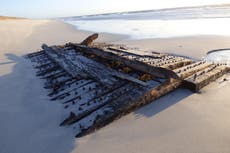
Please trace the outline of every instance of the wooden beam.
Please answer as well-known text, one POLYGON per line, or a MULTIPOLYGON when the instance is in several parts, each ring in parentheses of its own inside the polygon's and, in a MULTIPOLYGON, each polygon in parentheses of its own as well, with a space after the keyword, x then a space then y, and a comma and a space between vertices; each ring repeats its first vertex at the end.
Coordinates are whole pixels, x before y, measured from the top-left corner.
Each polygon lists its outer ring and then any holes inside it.
POLYGON ((139 57, 146 58, 160 58, 166 55, 162 55, 159 53, 160 54, 155 53, 154 55, 144 55, 132 53, 134 52, 131 50, 126 50, 122 49, 118 48, 120 49, 113 47, 108 47, 107 49, 118 52, 119 53, 123 53, 128 54, 139 57))
POLYGON ((71 43, 67 45, 69 45, 73 46, 77 51, 84 52, 86 53, 95 55, 103 58, 106 59, 117 61, 118 61, 132 68, 142 72, 150 74, 156 77, 163 78, 178 78, 177 74, 172 71, 168 70, 164 68, 158 67, 154 67, 145 63, 138 61, 134 60, 130 60, 126 58, 122 57, 119 56, 115 54, 110 52, 106 52, 97 48, 91 48, 84 46, 71 43))
POLYGON ((191 90, 195 92, 197 92, 202 88, 212 82, 219 78, 225 74, 229 72, 229 67, 225 66, 226 65, 219 66, 213 65, 211 68, 211 66, 206 68, 206 69, 200 71, 189 77, 184 80, 184 86, 191 90))
POLYGON ((42 47, 49 56, 54 60, 64 69, 74 77, 81 75, 84 78, 90 78, 95 80, 107 86, 112 85, 118 81, 116 78, 118 78, 126 80, 143 86, 147 86, 148 84, 142 81, 123 73, 117 71, 103 65, 84 56, 78 54, 74 51, 72 50, 64 51, 57 47, 56 46, 52 47, 48 47, 45 43, 42 47))

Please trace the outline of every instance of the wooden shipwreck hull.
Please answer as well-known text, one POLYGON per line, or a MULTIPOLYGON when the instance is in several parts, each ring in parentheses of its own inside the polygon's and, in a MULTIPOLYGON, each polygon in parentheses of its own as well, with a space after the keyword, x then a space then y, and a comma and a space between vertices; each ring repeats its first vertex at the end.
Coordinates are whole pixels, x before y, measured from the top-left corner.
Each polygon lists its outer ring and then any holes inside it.
POLYGON ((143 105, 147 104, 175 89, 182 85, 195 91, 197 91, 201 88, 229 71, 228 67, 224 65, 216 65, 202 61, 194 61, 188 58, 174 55, 156 53, 146 54, 136 54, 122 45, 100 44, 91 44, 93 41, 83 41, 85 45, 80 45, 71 43, 61 46, 52 46, 42 45, 42 50, 38 52, 32 53, 27 56, 32 62, 37 71, 37 76, 45 80, 45 84, 44 88, 48 89, 51 100, 61 103, 66 111, 66 117, 59 126, 73 126, 76 131, 76 138, 90 133, 103 126, 143 105), (86 46, 85 42, 90 42, 91 47, 86 46))

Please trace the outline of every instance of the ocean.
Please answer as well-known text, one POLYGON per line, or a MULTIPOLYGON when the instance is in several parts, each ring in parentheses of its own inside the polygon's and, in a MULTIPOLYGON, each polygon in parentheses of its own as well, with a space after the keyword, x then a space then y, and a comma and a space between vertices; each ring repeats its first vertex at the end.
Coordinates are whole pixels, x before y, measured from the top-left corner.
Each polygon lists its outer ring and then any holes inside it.
POLYGON ((62 20, 70 24, 74 25, 77 29, 90 31, 99 33, 102 32, 117 34, 128 35, 132 39, 163 38, 178 37, 200 35, 209 35, 230 36, 230 4, 228 5, 220 5, 193 7, 175 8, 155 10, 141 11, 131 12, 115 13, 94 15, 82 16, 70 17, 62 18, 62 20))

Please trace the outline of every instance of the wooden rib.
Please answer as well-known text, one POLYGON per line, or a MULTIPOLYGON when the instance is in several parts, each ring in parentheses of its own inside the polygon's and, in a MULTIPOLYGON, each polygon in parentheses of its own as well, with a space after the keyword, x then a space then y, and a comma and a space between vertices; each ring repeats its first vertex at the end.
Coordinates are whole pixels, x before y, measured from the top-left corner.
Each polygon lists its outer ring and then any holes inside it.
POLYGON ((162 66, 161 67, 171 70, 176 69, 180 67, 188 65, 192 63, 192 60, 188 59, 182 59, 182 60, 174 62, 175 63, 169 63, 162 66))
MULTIPOLYGON (((61 96, 68 94, 66 93, 74 92, 78 89, 83 87, 89 84, 96 83, 92 80, 89 80, 81 84, 79 84, 74 88, 68 91, 66 91, 62 93, 61 93, 58 95, 52 98, 51 100, 56 100, 60 97, 63 97, 61 96)), ((65 101, 64 103, 66 103, 65 101)))
POLYGON ((130 91, 128 95, 127 96, 123 96, 116 100, 116 102, 111 103, 101 108, 100 111, 106 110, 110 110, 107 114, 96 118, 92 126, 90 126, 82 130, 81 132, 77 133, 76 137, 80 137, 88 134, 96 130, 97 129, 102 127, 106 125, 116 119, 119 118, 124 115, 143 105, 147 104, 173 90, 180 86, 182 82, 183 81, 175 79, 171 79, 160 85, 148 91, 141 89, 134 90, 130 91))
POLYGON ((53 66, 55 67, 48 68, 48 69, 37 72, 37 74, 35 75, 39 76, 43 76, 50 73, 61 69, 60 68, 59 66, 53 66))
POLYGON ((46 69, 45 68, 56 64, 52 63, 54 62, 49 61, 48 63, 42 64, 34 67, 34 68, 39 69, 44 69, 42 68, 46 69))
POLYGON ((39 51, 34 53, 30 53, 26 56, 30 58, 37 56, 41 54, 45 54, 44 53, 43 49, 42 51, 39 51))
POLYGON ((61 126, 69 125, 74 123, 89 115, 95 111, 108 104, 113 102, 115 100, 122 96, 129 91, 123 90, 129 86, 131 85, 125 85, 127 86, 122 86, 114 89, 106 95, 104 95, 97 97, 96 98, 91 100, 91 101, 96 100, 97 100, 97 101, 101 99, 101 97, 105 97, 106 96, 110 98, 106 99, 102 98, 103 99, 106 101, 100 101, 100 104, 99 104, 94 107, 92 107, 80 113, 79 113, 74 117, 69 117, 63 121, 60 125, 61 126))
MULTIPOLYGON (((65 89, 67 89, 67 87, 71 88, 69 87, 74 84, 78 81, 80 80, 70 78, 70 79, 60 82, 56 84, 53 85, 57 88, 53 88, 53 91, 47 95, 52 96, 53 96, 58 94, 65 89)), ((51 86, 50 88, 52 88, 51 86)))
MULTIPOLYGON (((100 87, 95 88, 97 87, 92 87, 92 89, 84 92, 80 95, 75 95, 74 97, 67 100, 63 100, 65 101, 61 103, 65 104, 70 103, 75 100, 77 100, 80 98, 78 97, 83 97, 84 99, 84 97, 88 99, 88 100, 93 98, 98 91, 98 93, 102 92, 103 88, 104 87, 98 86, 100 87)), ((93 82, 93 83, 78 89, 77 91, 80 92, 82 91, 82 89, 87 87, 91 85, 93 85, 97 86, 98 84, 95 83, 97 82, 93 82)))
POLYGON ((56 73, 47 74, 44 76, 40 78, 42 79, 51 79, 55 78, 55 77, 60 75, 61 74, 69 74, 67 72, 61 69, 57 71, 53 71, 56 73))
POLYGON ((176 73, 183 79, 188 77, 195 73, 204 69, 211 66, 213 64, 209 63, 203 63, 203 61, 200 61, 195 63, 179 68, 174 70, 172 70, 176 73))

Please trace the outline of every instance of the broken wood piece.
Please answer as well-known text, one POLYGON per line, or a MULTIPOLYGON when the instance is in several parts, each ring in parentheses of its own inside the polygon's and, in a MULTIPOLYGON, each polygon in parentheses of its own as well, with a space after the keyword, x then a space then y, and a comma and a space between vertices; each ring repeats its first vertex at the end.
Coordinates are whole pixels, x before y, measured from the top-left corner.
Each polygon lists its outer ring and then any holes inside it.
POLYGON ((84 40, 80 43, 80 45, 91 46, 93 42, 93 41, 97 39, 99 35, 96 33, 93 34, 89 36, 84 40))

